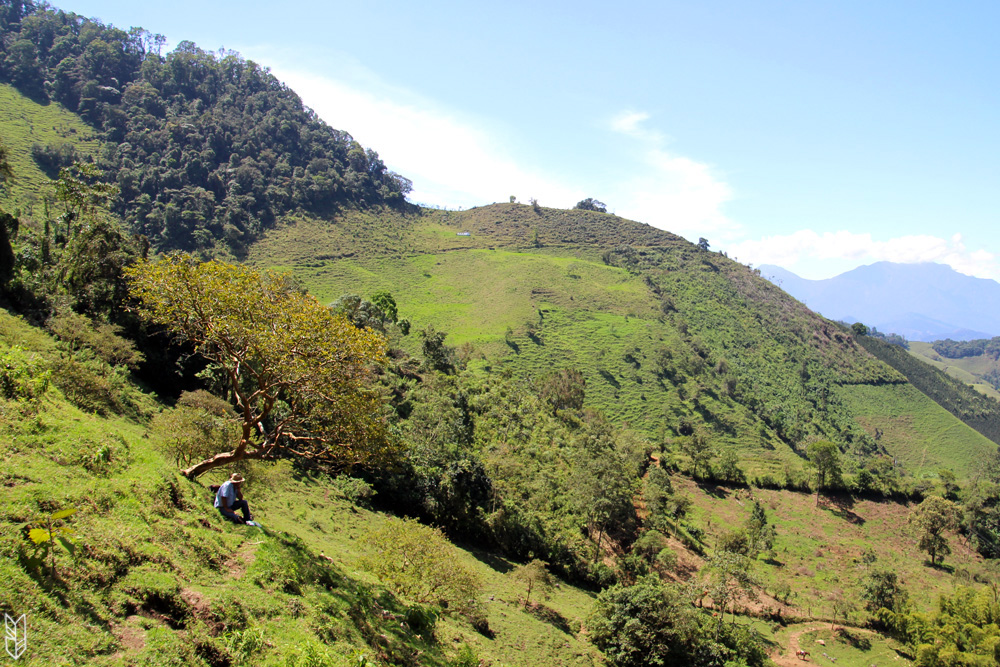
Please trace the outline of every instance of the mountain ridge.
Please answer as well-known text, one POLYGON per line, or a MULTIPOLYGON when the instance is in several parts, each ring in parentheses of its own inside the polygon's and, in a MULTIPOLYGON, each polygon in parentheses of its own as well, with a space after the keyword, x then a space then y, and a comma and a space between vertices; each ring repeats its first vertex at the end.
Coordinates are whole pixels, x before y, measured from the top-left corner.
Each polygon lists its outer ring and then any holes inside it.
POLYGON ((787 270, 771 265, 760 265, 761 273, 811 308, 831 319, 850 322, 860 321, 885 333, 897 333, 910 340, 929 341, 946 338, 965 340, 991 337, 1000 332, 1000 285, 996 281, 968 276, 955 271, 946 265, 933 263, 905 264, 880 262, 862 266, 829 279, 813 280, 802 278, 787 270))

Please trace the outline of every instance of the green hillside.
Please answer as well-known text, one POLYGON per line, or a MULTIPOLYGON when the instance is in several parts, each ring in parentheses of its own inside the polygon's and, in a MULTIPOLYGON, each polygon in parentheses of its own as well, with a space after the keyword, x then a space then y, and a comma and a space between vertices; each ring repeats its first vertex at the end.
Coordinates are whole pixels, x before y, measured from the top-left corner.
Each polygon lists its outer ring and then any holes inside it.
MULTIPOLYGON (((49 385, 29 395, 24 388, 0 398, 4 502, 0 509, 0 568, 7 584, 0 591, 0 609, 26 615, 30 629, 28 649, 19 665, 269 665, 289 667, 367 665, 601 665, 607 662, 589 641, 587 628, 597 595, 564 580, 524 601, 527 589, 517 574, 519 563, 494 552, 436 539, 449 571, 468 572, 478 586, 473 611, 447 610, 400 591, 373 573, 371 537, 401 522, 372 509, 371 487, 357 479, 310 474, 287 463, 240 465, 260 529, 230 525, 212 508, 207 483, 225 478, 231 469, 215 471, 198 484, 177 475, 173 428, 181 413, 127 387, 137 416, 98 416, 67 400, 63 388, 49 385), (68 508, 76 513, 55 523, 68 529, 73 551, 37 549, 26 536, 48 517, 68 508)), ((918 609, 930 610, 933 595, 950 594, 956 581, 990 576, 981 558, 958 541, 948 570, 922 566, 915 537, 905 524, 911 508, 888 502, 824 500, 820 505, 811 495, 761 490, 755 493, 777 530, 773 557, 758 563, 759 598, 744 609, 771 622, 741 616, 736 626, 758 629, 778 664, 790 658, 799 636, 817 630, 816 618, 852 627, 867 615, 855 599, 865 585, 865 571, 856 565, 871 547, 877 562, 901 573, 918 609)), ((745 490, 698 484, 683 476, 673 475, 674 491, 694 501, 684 524, 713 544, 750 514, 745 490)), ((20 369, 52 366, 65 351, 61 343, 13 317, 0 313, 0 342, 4 347, 5 388, 20 369)), ((873 655, 910 655, 907 645, 871 633, 863 649, 839 635, 826 638, 845 665, 861 665, 873 655)), ((673 537, 663 543, 674 565, 659 566, 665 579, 695 577, 709 585, 704 553, 673 537)))
MULTIPOLYGON (((975 390, 960 378, 956 378, 921 360, 918 355, 909 353, 899 346, 888 343, 875 337, 863 336, 860 341, 864 347, 904 375, 918 389, 965 423, 994 442, 1000 442, 1000 402, 975 390)), ((976 453, 970 450, 971 455, 976 453)))
MULTIPOLYGON (((140 421, 114 416, 103 418, 77 408, 54 387, 34 399, 0 398, 4 499, 0 509, 0 571, 6 584, 0 590, 0 609, 27 616, 30 629, 28 652, 18 664, 137 665, 211 664, 330 665, 378 664, 379 658, 405 664, 449 665, 465 650, 508 665, 549 664, 600 665, 600 656, 579 632, 593 595, 563 584, 545 603, 551 618, 521 610, 519 587, 507 572, 516 565, 496 556, 447 545, 447 558, 471 570, 483 583, 479 602, 496 640, 488 640, 460 614, 442 614, 438 620, 415 621, 424 607, 391 594, 358 561, 366 552, 362 539, 390 519, 359 505, 351 486, 303 475, 287 465, 241 467, 249 479, 247 493, 265 530, 227 524, 212 507, 207 484, 229 474, 222 470, 198 484, 179 477, 162 432, 150 424, 149 417, 165 408, 144 397, 140 421), (44 525, 45 515, 71 508, 77 511, 63 523, 73 530, 74 552, 54 548, 55 577, 49 573, 49 558, 27 540, 25 527, 44 525)), ((22 363, 54 364, 60 350, 51 338, 0 312, 0 342, 4 350, 6 377, 22 363)))
POLYGON ((347 666, 645 665, 656 660, 699 667, 795 665, 794 649, 822 639, 841 664, 989 665, 1000 661, 996 561, 1000 554, 1000 424, 996 403, 890 345, 825 320, 742 264, 662 230, 604 213, 510 203, 456 211, 420 209, 403 201, 410 185, 344 132, 328 127, 262 67, 231 53, 210 54, 187 42, 163 56, 156 36, 138 28, 127 32, 43 5, 1 3, 0 130, 15 173, 3 209, 0 333, 0 575, 0 610, 29 618, 31 644, 23 664, 347 666), (223 521, 206 486, 240 471, 261 529, 223 521), (195 253, 157 264, 175 249, 195 253), (244 259, 240 268, 207 258, 244 259))
POLYGON ((24 96, 9 84, 0 84, 0 138, 8 148, 10 163, 15 175, 15 180, 9 192, 4 193, 3 203, 9 210, 20 209, 30 211, 33 206, 40 205, 45 196, 51 198, 52 171, 44 171, 32 154, 32 148, 41 146, 72 147, 72 154, 79 159, 95 154, 100 146, 95 130, 87 125, 75 114, 56 103, 40 104, 24 96))
POLYGON ((995 385, 995 380, 1000 377, 1000 363, 990 354, 978 354, 970 356, 944 356, 935 350, 934 343, 916 342, 911 342, 908 349, 914 356, 968 385, 989 397, 1000 400, 1000 392, 995 385))
MULTIPOLYGON (((820 438, 833 440, 860 458, 884 451, 915 466, 945 431, 949 440, 947 463, 962 475, 972 473, 975 462, 995 448, 991 442, 951 418, 921 392, 905 390, 905 378, 860 347, 850 333, 817 316, 743 266, 717 253, 706 252, 667 232, 605 214, 501 204, 459 212, 425 211, 419 214, 376 213, 348 214, 329 223, 305 217, 286 220, 253 247, 248 260, 254 264, 290 270, 321 300, 331 302, 346 293, 392 292, 414 324, 447 331, 451 345, 469 345, 472 361, 538 379, 558 367, 578 368, 587 380, 587 404, 661 443, 684 440, 696 424, 721 447, 737 450, 751 476, 781 476, 787 464, 799 468, 807 442, 820 438), (941 427, 876 441, 876 429, 895 434, 899 418, 940 423, 941 427), (864 402, 850 398, 867 387, 872 389, 864 402)), ((942 458, 931 456, 926 465, 942 464, 942 458)))

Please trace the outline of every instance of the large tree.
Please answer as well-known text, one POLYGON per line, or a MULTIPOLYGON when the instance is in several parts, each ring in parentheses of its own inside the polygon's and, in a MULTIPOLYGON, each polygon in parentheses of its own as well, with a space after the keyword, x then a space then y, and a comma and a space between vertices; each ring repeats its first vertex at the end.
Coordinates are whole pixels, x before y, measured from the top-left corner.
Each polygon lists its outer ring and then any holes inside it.
POLYGON ((911 523, 915 524, 919 532, 919 548, 929 554, 932 566, 938 565, 951 551, 947 538, 944 534, 946 530, 954 529, 957 523, 957 508, 954 503, 941 497, 932 495, 924 499, 914 511, 910 518, 911 523))
POLYGON ((368 329, 360 329, 293 286, 288 276, 215 261, 200 263, 181 254, 154 263, 146 261, 126 270, 143 316, 164 327, 211 362, 241 420, 240 435, 232 450, 221 452, 182 471, 191 479, 210 469, 244 459, 264 459, 286 454, 342 467, 385 459, 390 453, 381 400, 369 387, 373 366, 384 362, 384 338, 368 329))
POLYGON ((838 447, 831 441, 818 441, 810 444, 807 448, 807 455, 811 463, 815 466, 817 482, 817 505, 819 501, 819 491, 841 483, 841 472, 840 453, 838 447))

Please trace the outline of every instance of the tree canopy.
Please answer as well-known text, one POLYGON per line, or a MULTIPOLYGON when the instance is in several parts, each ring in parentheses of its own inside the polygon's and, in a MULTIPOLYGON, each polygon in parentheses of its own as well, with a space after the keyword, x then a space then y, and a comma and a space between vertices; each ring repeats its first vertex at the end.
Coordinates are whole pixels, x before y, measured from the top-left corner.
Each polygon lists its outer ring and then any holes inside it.
POLYGON ((368 329, 360 329, 293 286, 286 275, 217 262, 200 263, 179 254, 155 263, 143 262, 127 270, 143 316, 193 345, 198 353, 211 362, 222 389, 231 398, 241 421, 240 437, 231 451, 221 452, 182 471, 192 478, 212 468, 243 459, 261 459, 289 455, 343 467, 386 459, 390 452, 380 396, 368 388, 372 366, 384 362, 385 339, 368 329))
POLYGON ((810 444, 807 449, 807 454, 811 463, 815 466, 817 478, 817 486, 820 490, 825 489, 832 485, 840 483, 841 479, 841 473, 840 452, 836 445, 829 441, 817 441, 810 444))
MULTIPOLYGON (((131 230, 148 236, 155 250, 208 250, 218 243, 240 255, 261 232, 285 214, 296 211, 323 213, 340 206, 402 206, 412 183, 387 169, 375 151, 364 148, 347 133, 329 127, 292 92, 266 69, 232 51, 206 52, 187 40, 163 56, 164 38, 137 27, 127 31, 42 3, 18 2, 0 6, 0 81, 9 82, 34 99, 59 102, 94 127, 109 148, 97 156, 98 165, 119 188, 111 206, 131 230)), ((32 154, 43 169, 56 167, 64 158, 59 145, 37 145, 32 154)))
POLYGON ((604 213, 608 212, 606 204, 595 199, 589 197, 577 203, 574 208, 580 210, 594 211, 604 213))

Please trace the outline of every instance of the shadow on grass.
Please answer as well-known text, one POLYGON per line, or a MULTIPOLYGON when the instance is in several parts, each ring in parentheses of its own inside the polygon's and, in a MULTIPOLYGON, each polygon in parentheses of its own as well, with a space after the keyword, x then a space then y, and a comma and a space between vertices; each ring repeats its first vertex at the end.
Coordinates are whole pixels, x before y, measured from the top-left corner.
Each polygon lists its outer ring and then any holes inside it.
POLYGON ((606 370, 602 369, 598 372, 606 381, 617 389, 618 389, 622 386, 613 375, 606 370))
POLYGON ((854 499, 852 495, 848 494, 836 494, 832 495, 821 495, 819 505, 830 512, 835 516, 855 525, 862 526, 866 523, 865 519, 853 511, 854 504, 854 499))
POLYGON ((515 565, 510 561, 495 554, 483 551, 473 550, 469 551, 475 558, 495 571, 504 574, 508 573, 514 569, 515 565))
POLYGON ((730 488, 706 481, 696 481, 697 484, 700 490, 713 497, 719 499, 726 499, 730 496, 731 492, 730 488))
POLYGON ((528 604, 528 606, 523 608, 525 612, 567 634, 572 635, 574 634, 568 620, 555 610, 537 602, 528 604))
POLYGON ((936 570, 950 574, 955 574, 955 566, 949 565, 942 563, 935 564, 928 561, 924 559, 923 564, 926 566, 936 570))

